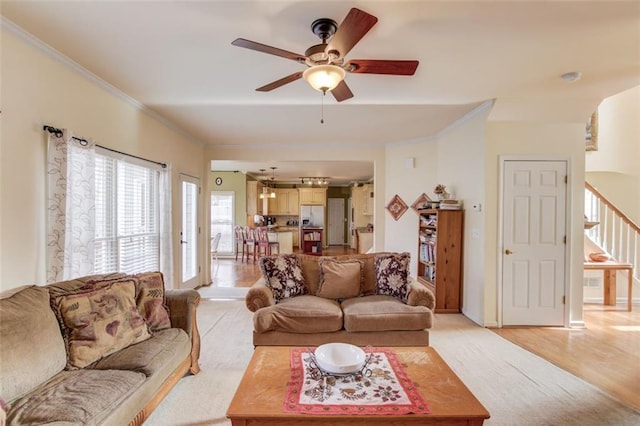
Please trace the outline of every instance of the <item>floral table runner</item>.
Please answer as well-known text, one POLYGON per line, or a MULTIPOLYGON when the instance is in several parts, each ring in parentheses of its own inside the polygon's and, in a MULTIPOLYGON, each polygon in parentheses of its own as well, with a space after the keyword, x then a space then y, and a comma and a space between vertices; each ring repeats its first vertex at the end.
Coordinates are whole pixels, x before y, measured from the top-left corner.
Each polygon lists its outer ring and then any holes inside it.
POLYGON ((408 376, 395 351, 389 348, 371 348, 366 352, 372 352, 372 356, 362 373, 346 376, 335 376, 323 374, 314 363, 308 349, 295 348, 291 350, 291 371, 283 410, 290 413, 331 414, 405 414, 416 413, 429 414, 430 410, 412 381, 408 376))

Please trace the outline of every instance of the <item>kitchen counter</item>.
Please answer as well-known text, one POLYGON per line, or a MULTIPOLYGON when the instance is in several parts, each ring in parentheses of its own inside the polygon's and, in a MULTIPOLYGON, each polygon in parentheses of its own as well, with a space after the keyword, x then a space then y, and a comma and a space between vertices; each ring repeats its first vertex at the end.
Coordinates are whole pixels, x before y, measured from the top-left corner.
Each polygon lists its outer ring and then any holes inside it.
POLYGON ((373 231, 363 228, 365 229, 356 229, 357 247, 357 253, 367 253, 373 246, 373 231))
POLYGON ((279 242, 279 253, 285 254, 288 253, 293 253, 293 231, 277 230, 272 230, 268 232, 268 237, 269 241, 275 242, 279 242))

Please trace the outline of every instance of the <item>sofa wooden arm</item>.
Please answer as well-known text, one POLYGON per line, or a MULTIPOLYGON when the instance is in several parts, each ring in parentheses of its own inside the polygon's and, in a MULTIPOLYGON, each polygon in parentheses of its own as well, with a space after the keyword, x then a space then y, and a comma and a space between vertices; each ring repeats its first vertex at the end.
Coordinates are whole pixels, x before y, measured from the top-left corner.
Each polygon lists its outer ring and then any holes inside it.
POLYGON ((410 291, 407 300, 407 304, 413 306, 425 306, 433 311, 435 308, 435 297, 433 293, 426 287, 409 276, 410 291))
POLYGON ((166 302, 169 310, 172 327, 180 328, 186 332, 191 340, 191 360, 190 373, 197 374, 200 370, 199 364, 200 344, 200 337, 197 325, 197 308, 200 302, 200 295, 196 290, 188 289, 182 289, 178 290, 168 290, 165 292, 166 302))
POLYGON ((271 306, 275 304, 274 298, 272 292, 266 285, 264 278, 261 278, 253 284, 249 289, 245 298, 245 302, 247 307, 251 312, 255 312, 259 309, 267 306, 271 306))

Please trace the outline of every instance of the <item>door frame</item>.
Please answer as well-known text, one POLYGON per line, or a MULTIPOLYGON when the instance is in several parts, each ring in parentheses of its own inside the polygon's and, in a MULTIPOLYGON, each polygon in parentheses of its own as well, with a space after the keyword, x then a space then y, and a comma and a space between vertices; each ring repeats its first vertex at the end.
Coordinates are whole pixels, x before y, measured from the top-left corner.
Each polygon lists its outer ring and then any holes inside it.
POLYGON ((571 271, 571 255, 572 251, 571 240, 572 229, 571 228, 572 196, 573 190, 572 169, 571 156, 553 155, 536 154, 532 155, 499 155, 498 182, 498 220, 496 253, 497 281, 497 324, 499 328, 503 328, 503 278, 502 273, 503 269, 504 237, 503 233, 505 206, 504 205, 504 195, 505 163, 511 161, 526 161, 555 162, 562 161, 566 163, 567 179, 565 197, 565 221, 566 241, 564 255, 565 268, 564 269, 564 288, 565 300, 563 317, 564 327, 570 327, 570 315, 572 306, 571 271))
POLYGON ((202 284, 202 249, 201 208, 202 203, 201 196, 202 191, 200 178, 184 173, 179 173, 179 198, 180 202, 179 217, 179 221, 180 227, 178 231, 180 241, 182 237, 182 226, 184 218, 183 203, 184 199, 183 184, 185 182, 196 185, 197 190, 196 195, 196 234, 197 240, 194 245, 196 249, 195 257, 197 264, 197 275, 188 281, 196 281, 194 287, 188 287, 184 286, 183 277, 183 265, 182 244, 179 243, 179 288, 195 288, 202 284))

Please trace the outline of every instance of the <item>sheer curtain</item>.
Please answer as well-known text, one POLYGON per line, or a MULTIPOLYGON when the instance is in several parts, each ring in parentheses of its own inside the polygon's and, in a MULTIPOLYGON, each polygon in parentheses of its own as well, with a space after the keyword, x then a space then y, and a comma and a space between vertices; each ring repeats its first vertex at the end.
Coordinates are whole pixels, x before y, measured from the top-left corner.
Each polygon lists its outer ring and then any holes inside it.
POLYGON ((160 171, 159 180, 160 215, 159 219, 160 223, 160 269, 163 274, 165 282, 165 289, 174 289, 173 276, 173 268, 172 231, 172 205, 171 166, 168 165, 160 171))
MULTIPOLYGON (((105 158, 103 148, 97 150, 93 140, 81 141, 74 139, 71 131, 63 130, 62 132, 50 133, 48 137, 47 180, 48 215, 47 232, 47 283, 71 279, 100 272, 140 272, 120 270, 137 261, 135 256, 145 252, 127 251, 118 246, 117 240, 113 245, 115 251, 106 253, 111 257, 108 261, 108 271, 104 269, 104 250, 100 250, 99 260, 102 268, 96 266, 96 242, 97 210, 104 210, 103 204, 97 209, 96 202, 96 164, 105 158)), ((151 170, 157 170, 157 204, 150 207, 159 213, 158 218, 159 247, 154 264, 164 275, 166 288, 173 288, 173 261, 171 237, 171 170, 169 166, 162 168, 152 165, 151 170)), ((116 199, 111 197, 107 207, 115 207, 116 199)), ((139 205, 141 215, 151 206, 139 205)), ((102 235, 98 239, 98 248, 101 242, 102 235)), ((126 161, 125 157, 114 161, 126 161)), ((101 216, 100 221, 106 220, 101 216)))
POLYGON ((48 139, 48 181, 47 185, 48 209, 48 224, 47 247, 48 256, 47 279, 48 283, 69 279, 93 273, 94 267, 95 182, 95 146, 92 140, 84 142, 74 139, 71 131, 63 129, 62 136, 58 133, 50 133, 48 139))

